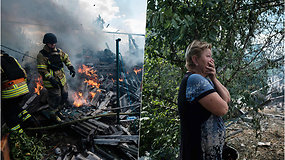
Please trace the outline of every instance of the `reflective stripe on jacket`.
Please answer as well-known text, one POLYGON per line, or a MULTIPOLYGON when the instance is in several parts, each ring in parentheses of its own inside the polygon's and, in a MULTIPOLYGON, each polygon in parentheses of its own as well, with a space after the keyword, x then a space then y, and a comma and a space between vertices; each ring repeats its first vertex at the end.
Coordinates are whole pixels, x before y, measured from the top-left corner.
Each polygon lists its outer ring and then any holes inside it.
POLYGON ((18 84, 15 84, 7 88, 2 88, 1 91, 1 98, 4 99, 14 98, 25 94, 29 93, 28 87, 26 82, 25 81, 18 84))
MULTIPOLYGON (((37 56, 37 65, 38 71, 43 78, 43 83, 44 87, 49 88, 53 88, 49 80, 51 77, 55 77, 56 80, 62 84, 63 87, 66 83, 66 77, 64 71, 64 70, 62 67, 61 69, 56 71, 53 70, 48 66, 52 65, 47 56, 44 56, 42 52, 38 52, 40 53, 37 56)), ((70 59, 69 61, 69 56, 60 49, 55 49, 51 51, 50 50, 46 44, 43 49, 44 50, 50 54, 59 54, 61 61, 68 67, 72 66, 70 59)))
POLYGON ((17 97, 29 93, 29 90, 25 79, 26 77, 26 73, 24 69, 21 66, 16 59, 8 55, 9 54, 3 55, 1 53, 1 98, 4 99, 8 99, 17 97))

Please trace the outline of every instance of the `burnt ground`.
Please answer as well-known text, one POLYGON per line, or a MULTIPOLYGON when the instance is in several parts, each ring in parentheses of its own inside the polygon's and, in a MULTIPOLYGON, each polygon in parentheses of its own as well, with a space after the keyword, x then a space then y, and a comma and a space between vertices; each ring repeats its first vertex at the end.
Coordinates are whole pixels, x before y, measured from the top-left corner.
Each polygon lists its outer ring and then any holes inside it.
POLYGON ((274 106, 269 106, 260 112, 263 116, 260 125, 261 126, 260 137, 256 138, 256 133, 254 127, 248 122, 242 121, 240 120, 236 123, 227 128, 227 136, 235 132, 238 134, 231 136, 226 139, 227 144, 235 148, 239 153, 239 159, 242 160, 284 160, 284 105, 278 107, 274 106))

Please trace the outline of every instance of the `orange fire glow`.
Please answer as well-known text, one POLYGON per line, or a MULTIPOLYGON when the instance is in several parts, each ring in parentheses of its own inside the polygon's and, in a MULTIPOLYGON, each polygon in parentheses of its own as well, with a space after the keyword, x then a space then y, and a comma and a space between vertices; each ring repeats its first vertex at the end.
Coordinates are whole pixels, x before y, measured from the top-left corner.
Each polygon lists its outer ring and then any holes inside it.
POLYGON ((100 84, 96 82, 93 80, 87 80, 85 79, 84 83, 88 83, 88 85, 91 85, 93 87, 99 88, 100 84))
POLYGON ((138 72, 141 72, 142 69, 134 69, 134 71, 137 75, 138 72))
POLYGON ((84 99, 83 94, 82 92, 76 92, 78 93, 74 93, 73 96, 74 101, 73 105, 77 107, 79 107, 83 105, 83 104, 87 104, 87 101, 84 99))
POLYGON ((93 67, 89 67, 83 64, 78 70, 78 73, 83 73, 91 77, 95 75, 96 76, 98 75, 94 74, 97 72, 91 68, 93 67))
POLYGON ((35 94, 40 95, 40 92, 43 88, 42 82, 42 78, 40 75, 35 81, 36 85, 34 93, 37 93, 35 94))
POLYGON ((89 95, 90 93, 92 100, 96 94, 95 92, 89 92, 89 95))
POLYGON ((94 97, 95 97, 97 93, 101 92, 100 88, 99 90, 100 85, 100 81, 98 80, 98 76, 96 73, 97 71, 91 67, 87 66, 83 64, 83 65, 79 67, 78 72, 78 73, 82 74, 84 78, 85 78, 84 83, 87 83, 88 87, 96 88, 96 91, 83 92, 85 93, 79 92, 74 93, 73 98, 74 102, 73 105, 77 107, 79 107, 83 105, 88 106, 92 105, 92 101, 94 97), (85 75, 87 76, 84 76, 85 75))
POLYGON ((122 78, 118 78, 120 79, 118 80, 122 82, 124 80, 122 78))

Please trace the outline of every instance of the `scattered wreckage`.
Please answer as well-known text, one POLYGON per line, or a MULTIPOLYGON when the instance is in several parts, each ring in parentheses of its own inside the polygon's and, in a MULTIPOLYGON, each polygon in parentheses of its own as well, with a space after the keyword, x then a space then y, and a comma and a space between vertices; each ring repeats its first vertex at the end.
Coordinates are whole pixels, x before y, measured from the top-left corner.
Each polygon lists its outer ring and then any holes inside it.
POLYGON ((41 83, 41 77, 31 72, 34 78, 30 80, 30 90, 34 90, 27 99, 23 106, 35 116, 38 126, 35 128, 30 128, 27 130, 47 130, 65 126, 64 127, 78 136, 82 142, 80 148, 83 148, 83 152, 78 150, 78 146, 67 144, 64 148, 57 147, 55 151, 59 159, 67 160, 76 158, 77 159, 137 159, 138 155, 139 129, 139 116, 141 103, 142 65, 133 66, 131 67, 123 66, 118 73, 115 65, 115 55, 109 49, 95 53, 89 50, 84 50, 81 64, 77 68, 78 73, 76 79, 69 84, 69 90, 73 90, 69 94, 69 100, 70 104, 64 106, 59 111, 62 122, 58 124, 52 125, 48 122, 48 115, 45 111, 48 109, 46 92, 41 83), (117 82, 115 77, 119 72, 119 82, 117 82), (119 84, 119 92, 117 92, 117 84, 119 84), (101 54, 99 56, 93 54, 101 54))

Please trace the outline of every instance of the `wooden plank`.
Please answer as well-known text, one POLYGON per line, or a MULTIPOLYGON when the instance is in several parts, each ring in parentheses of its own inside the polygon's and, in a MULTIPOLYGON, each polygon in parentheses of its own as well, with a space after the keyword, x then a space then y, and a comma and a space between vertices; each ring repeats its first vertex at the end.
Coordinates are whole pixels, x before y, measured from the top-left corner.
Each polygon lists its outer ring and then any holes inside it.
POLYGON ((135 156, 137 156, 138 152, 138 148, 134 147, 130 145, 128 145, 125 143, 123 144, 121 144, 117 147, 120 147, 123 151, 128 152, 135 156))
POLYGON ((94 119, 90 119, 87 121, 99 127, 100 128, 104 129, 105 130, 109 129, 110 126, 102 122, 98 121, 94 119))
POLYGON ((124 141, 131 141, 133 140, 138 141, 139 137, 139 135, 96 135, 95 138, 98 139, 118 139, 124 141))
POLYGON ((118 139, 95 139, 93 140, 95 144, 112 145, 118 145, 121 141, 118 139))
POLYGON ((104 160, 99 157, 99 156, 92 152, 88 151, 87 152, 88 156, 86 158, 89 160, 104 160))
POLYGON ((126 128, 121 125, 118 126, 128 135, 132 135, 131 134, 126 128))
POLYGON ((89 133, 89 132, 85 130, 80 127, 73 125, 71 125, 71 128, 84 137, 86 137, 89 133))

